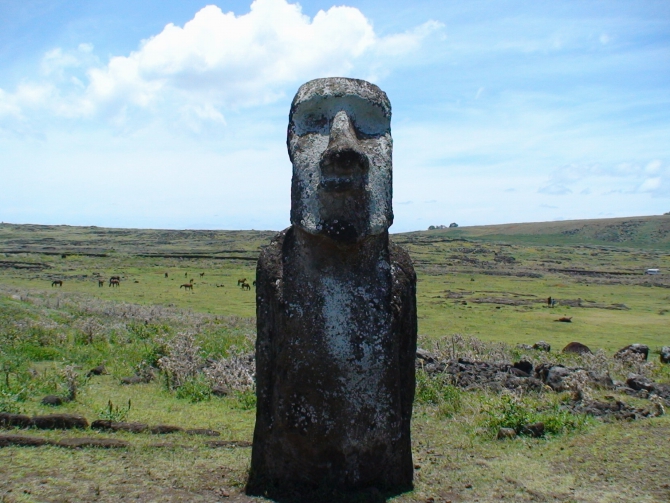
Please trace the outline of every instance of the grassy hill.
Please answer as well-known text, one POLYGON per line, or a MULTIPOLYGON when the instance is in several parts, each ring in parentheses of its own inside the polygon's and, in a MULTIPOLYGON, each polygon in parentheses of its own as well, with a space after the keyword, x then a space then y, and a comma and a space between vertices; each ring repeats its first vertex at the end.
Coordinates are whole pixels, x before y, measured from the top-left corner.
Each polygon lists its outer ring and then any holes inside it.
POLYGON ((497 241, 522 244, 567 245, 580 244, 670 250, 670 215, 629 217, 618 218, 525 223, 516 223, 496 225, 461 227, 406 233, 399 235, 407 238, 442 239, 464 239, 493 242, 497 241))

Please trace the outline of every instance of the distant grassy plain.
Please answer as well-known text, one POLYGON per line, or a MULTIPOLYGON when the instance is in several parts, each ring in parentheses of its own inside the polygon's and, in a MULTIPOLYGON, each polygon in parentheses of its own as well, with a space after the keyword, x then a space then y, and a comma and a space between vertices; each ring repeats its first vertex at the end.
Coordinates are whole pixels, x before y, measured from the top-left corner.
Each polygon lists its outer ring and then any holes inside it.
MULTIPOLYGON (((94 420, 110 400, 115 404, 133 403, 128 420, 216 429, 227 439, 251 441, 254 412, 233 397, 215 398, 197 403, 177 398, 158 381, 131 387, 117 384, 146 356, 147 340, 137 326, 158 327, 174 323, 174 330, 194 330, 206 356, 224 356, 231 345, 244 346, 254 337, 255 294, 237 287, 238 279, 254 280, 257 252, 276 233, 256 231, 173 231, 0 224, 0 316, 5 338, 14 329, 28 341, 0 347, 7 357, 21 356, 22 363, 6 374, 11 380, 31 367, 46 376, 20 405, 26 414, 53 412, 38 402, 43 393, 63 391, 57 372, 68 362, 85 367, 104 363, 111 374, 86 381, 77 400, 63 407, 94 420), (87 329, 81 320, 92 320, 104 328, 105 337, 82 343, 87 329), (110 287, 107 280, 115 274, 121 277, 120 288, 110 287), (61 334, 60 344, 39 340, 61 334), (179 287, 193 279, 193 292, 179 287), (63 280, 63 287, 50 286, 53 280, 63 280)), ((573 340, 610 354, 631 342, 648 344, 657 360, 659 347, 670 344, 670 216, 445 229, 392 235, 393 240, 410 250, 418 275, 418 304, 420 344, 427 347, 455 333, 513 345, 547 340, 556 352, 573 340), (662 275, 644 275, 646 268, 660 268, 662 275), (572 317, 572 323, 555 323, 561 316, 572 317), (555 308, 546 306, 550 296, 556 300, 555 308)), ((665 501, 670 500, 668 439, 670 424, 667 416, 631 423, 596 425, 557 437, 499 442, 480 432, 484 404, 496 398, 465 393, 462 406, 452 417, 444 417, 431 405, 417 404, 413 427, 416 465, 416 489, 396 501, 665 501)), ((176 433, 160 448, 150 435, 113 434, 133 442, 132 449, 118 451, 0 448, 0 501, 118 501, 120 496, 145 501, 220 501, 224 490, 240 501, 249 455, 249 448, 210 449, 199 439, 176 433)), ((38 432, 48 437, 78 436, 71 432, 38 432)))

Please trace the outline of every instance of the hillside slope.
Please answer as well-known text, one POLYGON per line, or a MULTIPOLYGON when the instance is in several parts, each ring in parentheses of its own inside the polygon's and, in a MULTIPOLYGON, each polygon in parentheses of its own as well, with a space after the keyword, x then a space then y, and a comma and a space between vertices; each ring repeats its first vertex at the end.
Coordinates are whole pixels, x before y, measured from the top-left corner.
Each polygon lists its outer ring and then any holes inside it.
POLYGON ((604 219, 558 221, 552 222, 522 223, 481 226, 462 227, 421 231, 395 235, 396 241, 413 240, 419 238, 431 240, 454 239, 464 239, 480 241, 496 241, 520 244, 565 245, 573 245, 577 244, 670 250, 670 215, 629 217, 604 219))

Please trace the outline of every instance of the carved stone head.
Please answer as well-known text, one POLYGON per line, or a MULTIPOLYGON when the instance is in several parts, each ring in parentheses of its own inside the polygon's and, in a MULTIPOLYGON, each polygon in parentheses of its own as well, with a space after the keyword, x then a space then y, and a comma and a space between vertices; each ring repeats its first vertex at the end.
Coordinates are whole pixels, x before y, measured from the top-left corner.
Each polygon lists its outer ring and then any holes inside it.
POLYGON ((287 144, 290 158, 293 165, 291 223, 309 233, 326 235, 334 240, 351 243, 359 241, 368 236, 381 234, 389 228, 393 221, 392 202, 392 167, 391 106, 386 94, 375 85, 362 80, 343 78, 324 78, 310 81, 301 86, 293 100, 289 117, 287 144))

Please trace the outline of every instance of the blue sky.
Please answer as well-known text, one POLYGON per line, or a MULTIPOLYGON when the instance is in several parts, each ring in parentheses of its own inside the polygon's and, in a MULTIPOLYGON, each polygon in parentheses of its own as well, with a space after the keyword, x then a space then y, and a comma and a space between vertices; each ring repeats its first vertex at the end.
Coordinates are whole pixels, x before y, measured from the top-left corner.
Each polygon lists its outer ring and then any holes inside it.
POLYGON ((292 96, 303 82, 317 77, 346 76, 372 80, 388 93, 393 107, 395 233, 455 222, 466 225, 661 214, 670 210, 670 4, 666 1, 384 1, 352 1, 342 5, 319 1, 292 3, 287 0, 228 1, 215 4, 190 1, 0 1, 0 222, 154 228, 279 229, 288 226, 291 170, 285 144, 287 116, 292 96))

